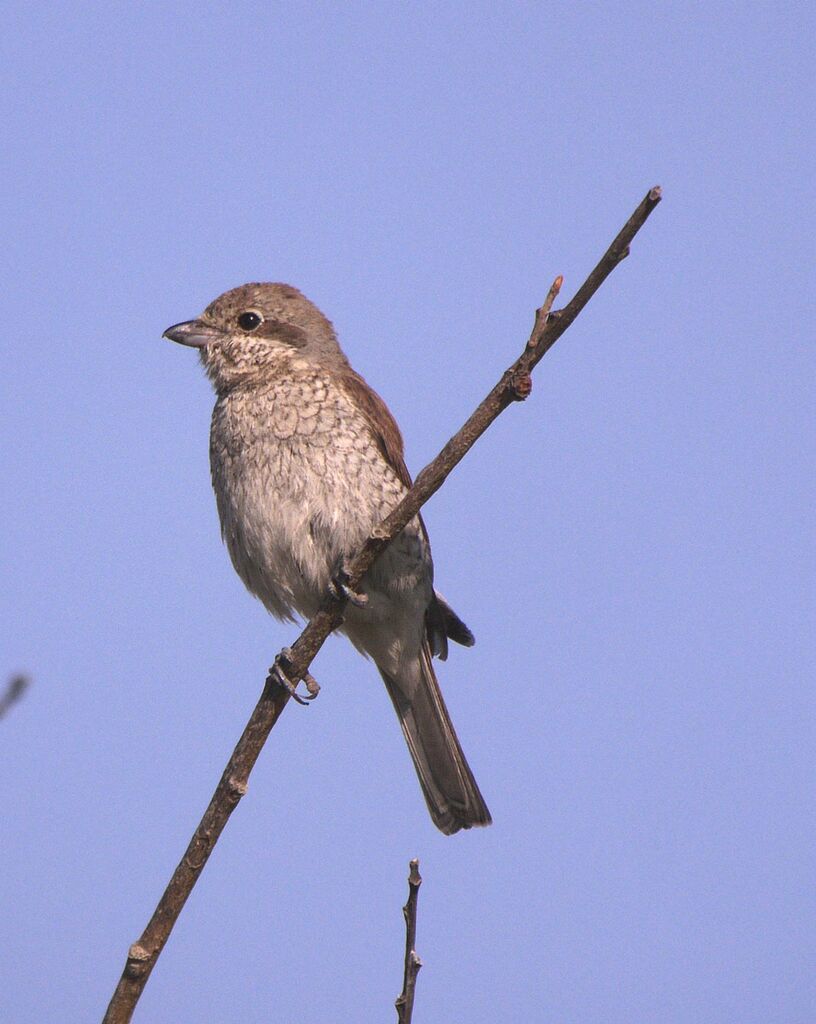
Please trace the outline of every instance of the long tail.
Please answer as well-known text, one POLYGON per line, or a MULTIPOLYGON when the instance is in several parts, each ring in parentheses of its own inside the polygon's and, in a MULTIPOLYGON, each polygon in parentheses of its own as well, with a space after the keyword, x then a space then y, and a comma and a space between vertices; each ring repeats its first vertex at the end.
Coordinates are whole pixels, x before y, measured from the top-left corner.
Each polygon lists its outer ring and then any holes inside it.
POLYGON ((396 678, 379 669, 398 716, 434 824, 445 834, 452 834, 464 828, 490 825, 492 819, 459 743, 434 672, 427 643, 419 658, 396 678))

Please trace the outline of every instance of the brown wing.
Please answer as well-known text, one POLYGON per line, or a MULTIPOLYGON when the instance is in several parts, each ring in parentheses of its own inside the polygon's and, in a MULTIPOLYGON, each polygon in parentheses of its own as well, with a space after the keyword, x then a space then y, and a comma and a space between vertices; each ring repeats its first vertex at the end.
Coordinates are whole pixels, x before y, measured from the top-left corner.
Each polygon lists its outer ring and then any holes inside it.
POLYGON ((402 435, 396 422, 382 398, 378 395, 357 372, 348 366, 341 377, 341 384, 354 404, 360 411, 366 420, 377 445, 386 460, 406 487, 410 488, 412 480, 404 460, 404 449, 402 435))
MULTIPOLYGON (((404 460, 404 448, 402 436, 397 424, 382 398, 350 367, 346 367, 341 378, 341 383, 355 406, 360 410, 367 422, 374 440, 382 454, 407 489, 412 485, 412 479, 404 460)), ((426 611, 426 632, 432 652, 443 660, 447 657, 447 638, 451 639, 464 646, 472 646, 474 642, 473 634, 439 594, 435 592, 426 611)), ((420 514, 419 521, 427 546, 429 560, 433 571, 430 555, 430 543, 426 527, 420 514)))

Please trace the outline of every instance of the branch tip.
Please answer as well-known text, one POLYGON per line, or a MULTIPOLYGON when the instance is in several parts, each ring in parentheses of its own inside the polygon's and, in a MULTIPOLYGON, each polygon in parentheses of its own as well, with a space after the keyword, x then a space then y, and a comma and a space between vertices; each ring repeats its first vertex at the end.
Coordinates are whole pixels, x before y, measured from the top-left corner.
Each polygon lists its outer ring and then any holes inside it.
POLYGON ((5 691, 0 697, 0 718, 4 717, 9 710, 16 702, 20 700, 30 685, 31 681, 27 675, 19 673, 12 676, 8 682, 5 691))
POLYGON ((406 925, 406 934, 403 981, 403 990, 394 1003, 397 1010, 398 1024, 411 1024, 415 994, 416 978, 422 962, 415 950, 418 894, 422 879, 419 873, 419 861, 415 858, 409 862, 409 889, 407 901, 403 908, 403 914, 406 925))

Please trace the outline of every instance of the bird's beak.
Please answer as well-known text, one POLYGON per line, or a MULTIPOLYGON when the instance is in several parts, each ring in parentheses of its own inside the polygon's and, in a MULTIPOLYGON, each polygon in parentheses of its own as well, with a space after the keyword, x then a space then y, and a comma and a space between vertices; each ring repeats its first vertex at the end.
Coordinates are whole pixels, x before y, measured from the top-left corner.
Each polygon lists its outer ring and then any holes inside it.
POLYGON ((175 342, 188 346, 202 348, 221 337, 221 333, 218 329, 208 325, 199 320, 193 320, 176 324, 164 331, 163 336, 175 342))

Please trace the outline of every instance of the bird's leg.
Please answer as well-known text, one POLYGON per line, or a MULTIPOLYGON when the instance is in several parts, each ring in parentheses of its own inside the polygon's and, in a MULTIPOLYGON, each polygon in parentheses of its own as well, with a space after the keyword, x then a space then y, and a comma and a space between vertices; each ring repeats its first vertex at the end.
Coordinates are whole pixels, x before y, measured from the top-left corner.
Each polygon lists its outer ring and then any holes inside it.
POLYGON ((359 608, 364 608, 368 603, 368 596, 354 591, 348 586, 349 578, 345 558, 340 555, 334 566, 330 578, 329 589, 332 596, 336 599, 343 597, 352 605, 359 608))
POLYGON ((320 688, 318 683, 309 672, 305 672, 302 677, 307 689, 307 696, 301 697, 297 692, 297 682, 293 683, 289 677, 293 653, 291 648, 285 647, 276 657, 272 667, 270 668, 266 682, 280 687, 286 691, 293 700, 301 705, 306 705, 318 695, 320 688))

